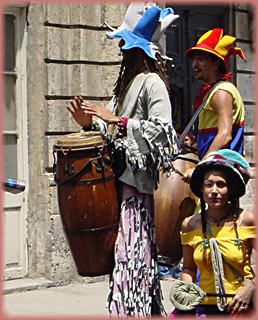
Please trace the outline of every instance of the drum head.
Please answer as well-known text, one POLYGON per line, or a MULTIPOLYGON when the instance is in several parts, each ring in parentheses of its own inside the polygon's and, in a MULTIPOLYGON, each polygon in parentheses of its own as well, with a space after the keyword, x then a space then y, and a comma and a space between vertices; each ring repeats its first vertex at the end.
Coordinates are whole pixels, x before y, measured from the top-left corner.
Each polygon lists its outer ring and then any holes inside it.
POLYGON ((56 151, 57 150, 71 149, 74 150, 81 150, 90 149, 96 146, 100 146, 103 145, 104 141, 99 131, 87 131, 87 132, 83 132, 73 133, 61 136, 58 140, 54 147, 56 151))

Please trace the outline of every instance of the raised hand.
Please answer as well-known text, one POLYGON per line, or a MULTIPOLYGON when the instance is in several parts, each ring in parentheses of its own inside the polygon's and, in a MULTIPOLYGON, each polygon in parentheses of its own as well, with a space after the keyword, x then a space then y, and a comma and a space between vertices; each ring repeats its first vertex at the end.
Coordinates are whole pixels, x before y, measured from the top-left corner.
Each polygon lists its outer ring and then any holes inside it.
POLYGON ((69 110, 73 117, 76 122, 80 125, 84 127, 90 127, 91 125, 92 119, 92 115, 88 114, 85 110, 83 104, 83 99, 80 95, 79 97, 74 97, 74 100, 71 99, 70 101, 70 105, 66 105, 66 108, 69 110))
POLYGON ((87 114, 92 116, 93 115, 98 117, 109 124, 117 124, 119 119, 120 118, 116 116, 108 109, 107 109, 103 103, 99 106, 96 105, 86 101, 82 103, 82 107, 83 109, 87 114))

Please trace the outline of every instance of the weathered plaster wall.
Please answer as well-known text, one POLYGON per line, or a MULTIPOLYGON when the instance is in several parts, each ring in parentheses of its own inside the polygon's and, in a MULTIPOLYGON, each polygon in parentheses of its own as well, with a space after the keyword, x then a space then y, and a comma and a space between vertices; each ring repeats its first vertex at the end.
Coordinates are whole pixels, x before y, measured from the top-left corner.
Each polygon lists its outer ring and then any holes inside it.
POLYGON ((112 26, 116 27, 123 21, 126 5, 84 4, 44 4, 31 4, 28 9, 28 103, 29 117, 28 121, 29 131, 30 188, 28 222, 29 266, 29 277, 35 277, 44 276, 56 283, 66 283, 74 279, 81 281, 86 281, 78 276, 62 229, 57 201, 57 191, 53 178, 52 167, 54 162, 52 153, 53 147, 60 135, 72 131, 80 131, 80 127, 75 122, 65 107, 71 97, 81 95, 87 99, 98 103, 105 102, 110 99, 119 68, 121 57, 118 56, 119 51, 117 46, 118 40, 108 40, 105 34, 107 29, 103 22, 107 21, 112 26))
POLYGON ((252 177, 247 186, 247 193, 241 200, 241 204, 242 206, 251 210, 255 210, 256 200, 256 186, 254 177, 256 176, 254 164, 256 163, 256 155, 255 150, 256 146, 255 127, 255 108, 256 104, 255 97, 255 45, 255 32, 254 28, 255 18, 253 8, 245 4, 240 4, 235 6, 235 34, 237 39, 236 46, 242 48, 243 51, 246 58, 246 62, 241 59, 236 59, 236 84, 244 101, 246 115, 245 122, 245 143, 246 159, 252 166, 252 177))

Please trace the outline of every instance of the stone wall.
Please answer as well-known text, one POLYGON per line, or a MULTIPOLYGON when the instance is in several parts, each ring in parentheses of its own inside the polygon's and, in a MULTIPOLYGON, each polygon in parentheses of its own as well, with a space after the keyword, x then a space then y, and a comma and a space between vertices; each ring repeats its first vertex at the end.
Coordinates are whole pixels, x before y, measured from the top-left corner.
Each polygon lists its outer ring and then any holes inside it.
POLYGON ((241 59, 236 59, 236 84, 244 101, 246 115, 245 124, 245 144, 246 158, 252 167, 252 177, 247 186, 247 193, 241 200, 241 204, 242 206, 251 210, 255 210, 256 199, 255 194, 256 187, 255 182, 255 167, 256 159, 255 148, 256 144, 255 129, 255 104, 256 106, 255 96, 255 40, 253 8, 245 4, 240 4, 235 6, 234 15, 235 13, 235 34, 237 39, 236 46, 242 49, 246 58, 246 62, 241 59))
POLYGON ((118 56, 119 50, 117 46, 118 40, 108 40, 106 36, 107 28, 104 24, 105 20, 112 26, 116 27, 122 22, 126 9, 126 5, 84 4, 45 4, 31 4, 28 8, 28 106, 30 181, 28 224, 29 267, 29 276, 34 277, 44 276, 56 283, 66 283, 76 278, 82 280, 77 274, 62 228, 57 201, 57 189, 53 179, 53 146, 61 135, 73 131, 77 132, 81 130, 65 107, 71 97, 79 95, 95 103, 105 102, 110 99, 119 68, 121 57, 118 56))

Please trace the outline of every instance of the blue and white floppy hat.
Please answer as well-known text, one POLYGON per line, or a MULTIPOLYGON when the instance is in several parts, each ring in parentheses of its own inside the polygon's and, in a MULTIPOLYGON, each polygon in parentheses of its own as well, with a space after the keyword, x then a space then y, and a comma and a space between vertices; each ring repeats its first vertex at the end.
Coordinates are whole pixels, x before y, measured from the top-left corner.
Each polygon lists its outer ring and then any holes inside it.
POLYGON ((208 154, 206 158, 198 163, 193 172, 190 181, 190 186, 193 192, 196 196, 200 198, 202 194, 201 190, 205 173, 213 169, 217 169, 225 172, 229 178, 230 183, 235 186, 233 193, 236 197, 240 197, 244 195, 246 190, 246 185, 251 176, 251 172, 250 167, 247 161, 238 152, 228 149, 224 149, 220 150, 215 150, 208 154))
POLYGON ((152 59, 156 60, 156 53, 158 53, 164 58, 168 58, 163 55, 163 51, 161 46, 159 43, 161 37, 165 31, 179 16, 174 14, 174 10, 171 8, 161 9, 151 3, 151 7, 147 2, 136 2, 130 4, 128 8, 122 25, 118 28, 114 29, 107 24, 113 31, 106 34, 109 39, 117 38, 121 38, 125 41, 125 45, 120 49, 125 50, 129 50, 135 48, 140 48, 152 59))

